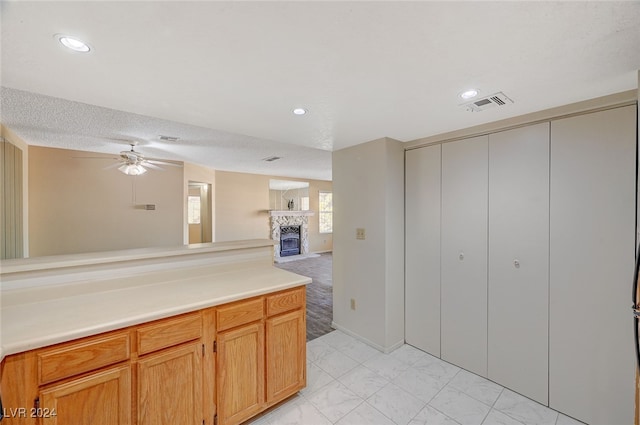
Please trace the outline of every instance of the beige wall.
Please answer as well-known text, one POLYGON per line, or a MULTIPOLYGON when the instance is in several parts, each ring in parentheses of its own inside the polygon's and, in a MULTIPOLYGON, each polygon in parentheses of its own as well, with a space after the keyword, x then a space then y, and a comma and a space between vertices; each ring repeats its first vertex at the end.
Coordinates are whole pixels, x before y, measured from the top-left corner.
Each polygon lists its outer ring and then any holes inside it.
MULTIPOLYGON (((135 204, 156 204, 156 211, 148 211, 133 207, 133 177, 124 175, 115 169, 103 170, 113 163, 107 159, 74 159, 83 156, 113 158, 113 155, 31 146, 13 135, 9 129, 2 128, 2 135, 24 149, 25 256, 38 256, 157 246, 174 246, 188 243, 187 204, 189 180, 211 184, 213 204, 211 236, 213 241, 224 241, 270 237, 269 214, 269 179, 309 181, 310 210, 317 212, 319 191, 332 191, 332 182, 219 171, 188 163, 182 168, 165 166, 163 171, 152 171, 135 178, 135 204)), ((325 252, 333 250, 333 234, 319 234, 318 214, 309 218, 309 243, 311 252, 325 252)))
POLYGON ((333 152, 334 249, 333 270, 334 325, 339 329, 357 335, 382 350, 389 351, 404 343, 404 149, 402 143, 386 138, 333 152), (356 228, 365 228, 365 240, 356 239, 356 228), (350 299, 355 299, 356 308, 351 310, 350 299))
POLYGON ((216 171, 215 176, 216 183, 214 207, 216 211, 215 218, 215 242, 259 238, 270 238, 267 208, 269 207, 269 176, 220 171, 216 171))
POLYGON ((29 146, 29 234, 30 256, 38 256, 158 246, 175 246, 183 244, 184 203, 183 168, 165 166, 163 171, 151 171, 141 176, 135 177, 124 175, 115 168, 104 170, 114 162, 108 159, 78 159, 73 157, 100 156, 110 157, 114 155, 104 155, 77 151, 29 146), (136 208, 135 204, 155 204, 156 210, 152 211, 136 208))
MULTIPOLYGON (((270 227, 268 211, 270 207, 269 190, 269 179, 275 179, 309 182, 310 210, 318 212, 318 191, 332 191, 332 182, 326 181, 310 180, 252 174, 216 171, 215 176, 215 229, 216 241, 224 241, 270 237, 270 227)), ((332 250, 333 240, 333 234, 320 234, 317 214, 309 218, 309 236, 310 252, 324 252, 332 250)))

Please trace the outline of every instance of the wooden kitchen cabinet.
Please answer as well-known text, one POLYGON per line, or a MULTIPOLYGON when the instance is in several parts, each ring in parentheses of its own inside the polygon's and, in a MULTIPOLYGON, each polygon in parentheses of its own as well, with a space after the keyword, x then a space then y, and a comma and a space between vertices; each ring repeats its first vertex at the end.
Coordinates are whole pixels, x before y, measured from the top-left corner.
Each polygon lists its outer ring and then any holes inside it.
POLYGON ((5 417, 2 425, 215 425, 232 425, 240 424, 303 388, 306 384, 306 350, 305 287, 299 287, 167 318, 122 329, 8 356, 3 360, 1 381, 5 411, 16 412, 17 408, 26 408, 27 417, 5 417), (29 416, 29 409, 38 407, 39 418, 29 416))
POLYGON ((305 315, 306 289, 301 287, 272 294, 262 297, 231 304, 217 310, 217 345, 218 425, 235 425, 240 423, 302 389, 306 384, 306 320, 305 315))
POLYGON ((264 373, 264 297, 258 297, 237 302, 216 308, 216 325, 217 333, 216 340, 217 350, 216 367, 217 389, 217 416, 219 425, 238 424, 248 419, 261 411, 265 408, 264 373))
POLYGON ((239 424, 263 410, 265 401, 264 380, 264 324, 261 320, 226 331, 217 334, 217 363, 218 403, 217 408, 219 425, 226 425, 239 424))
POLYGON ((201 425, 204 418, 203 411, 203 360, 205 352, 201 339, 203 334, 202 312, 195 312, 150 323, 136 328, 137 353, 139 357, 137 363, 137 425, 201 425))
POLYGON ((42 425, 131 425, 131 370, 129 365, 124 365, 95 373, 63 383, 54 385, 40 391, 40 397, 39 410, 30 413, 40 417, 42 425))
POLYGON ((271 404, 279 401, 302 389, 306 383, 305 377, 306 361, 305 351, 306 341, 306 327, 305 314, 303 310, 296 310, 277 316, 268 318, 266 322, 266 337, 267 343, 266 347, 267 397, 267 403, 271 404))
POLYGON ((169 349, 150 355, 138 360, 138 406, 137 411, 138 425, 199 425, 203 422, 202 395, 202 345, 199 341, 188 345, 169 349))
POLYGON ((28 412, 46 425, 82 425, 86 424, 99 425, 131 425, 132 399, 130 353, 130 336, 128 331, 118 331, 83 339, 40 350, 35 355, 39 389, 38 399, 34 404, 35 411, 28 412))

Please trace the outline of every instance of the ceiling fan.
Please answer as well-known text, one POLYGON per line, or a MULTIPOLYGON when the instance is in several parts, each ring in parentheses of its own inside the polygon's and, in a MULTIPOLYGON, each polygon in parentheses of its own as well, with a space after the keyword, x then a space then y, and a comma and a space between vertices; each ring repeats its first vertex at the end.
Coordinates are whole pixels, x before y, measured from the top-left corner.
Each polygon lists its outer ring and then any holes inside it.
POLYGON ((183 167, 180 164, 163 160, 146 157, 140 153, 135 151, 136 143, 129 143, 132 149, 119 152, 119 157, 112 158, 98 157, 79 157, 81 158, 104 159, 113 159, 118 161, 117 163, 105 168, 108 169, 117 167, 119 171, 127 175, 132 175, 134 176, 143 174, 147 172, 147 169, 164 170, 157 165, 165 165, 179 167, 183 167))

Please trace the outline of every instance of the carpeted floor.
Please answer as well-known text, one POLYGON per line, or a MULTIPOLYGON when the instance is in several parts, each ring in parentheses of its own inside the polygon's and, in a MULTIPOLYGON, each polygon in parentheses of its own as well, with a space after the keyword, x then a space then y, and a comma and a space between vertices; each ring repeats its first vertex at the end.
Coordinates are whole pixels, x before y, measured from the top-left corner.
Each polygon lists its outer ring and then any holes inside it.
POLYGON ((323 253, 319 257, 303 259, 284 263, 276 263, 275 266, 279 268, 312 278, 312 283, 307 286, 307 342, 332 331, 331 325, 333 314, 332 281, 332 253, 323 253))

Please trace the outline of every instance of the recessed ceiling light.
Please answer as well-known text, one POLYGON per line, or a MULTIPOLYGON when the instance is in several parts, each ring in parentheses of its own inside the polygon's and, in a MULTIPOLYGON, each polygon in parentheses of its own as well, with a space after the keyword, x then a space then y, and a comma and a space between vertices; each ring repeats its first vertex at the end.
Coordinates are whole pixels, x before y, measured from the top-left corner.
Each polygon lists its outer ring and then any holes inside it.
POLYGON ((303 108, 296 108, 291 112, 296 115, 303 115, 307 113, 307 110, 303 108))
POLYGON ((90 51, 91 49, 89 45, 78 38, 66 35, 57 34, 56 37, 60 42, 62 44, 69 49, 77 52, 86 53, 90 51))
POLYGON ((478 95, 478 90, 474 89, 470 89, 460 93, 459 95, 462 99, 467 100, 473 98, 478 95))

